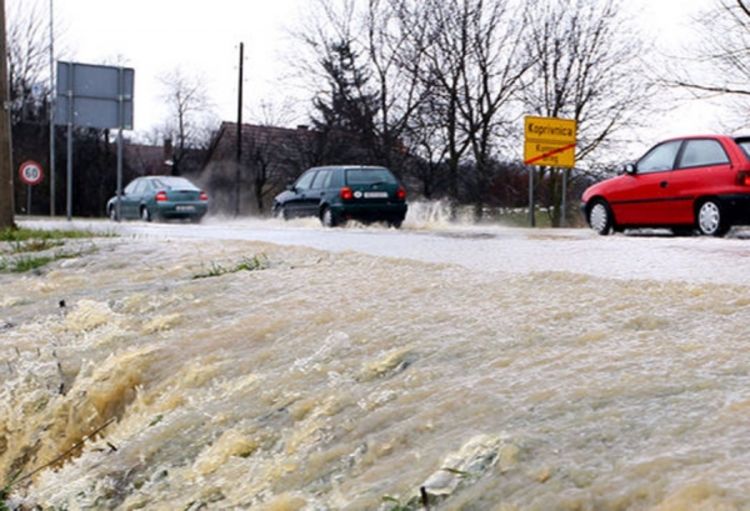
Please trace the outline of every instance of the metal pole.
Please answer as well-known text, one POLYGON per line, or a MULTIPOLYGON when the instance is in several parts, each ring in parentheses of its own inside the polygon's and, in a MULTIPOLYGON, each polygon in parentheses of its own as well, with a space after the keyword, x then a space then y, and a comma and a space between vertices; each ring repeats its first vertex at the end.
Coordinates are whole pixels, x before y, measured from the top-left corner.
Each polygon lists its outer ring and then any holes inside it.
POLYGON ((32 192, 32 187, 29 185, 27 185, 27 194, 26 215, 29 216, 31 215, 32 192))
POLYGON ((239 54, 239 73, 238 96, 237 132, 236 157, 236 180, 235 187, 236 191, 235 198, 235 217, 240 215, 241 176, 242 138, 242 121, 243 99, 243 72, 244 50, 244 43, 240 41, 239 54))
POLYGON ((566 227, 567 223, 566 219, 567 213, 567 177, 568 169, 562 169, 562 185, 561 214, 561 227, 566 227))
POLYGON ((530 227, 535 227, 535 217, 534 188, 534 176, 535 168, 530 166, 529 171, 529 217, 530 227))
POLYGON ((75 67, 73 63, 69 63, 68 78, 68 92, 67 90, 68 104, 67 143, 67 165, 66 216, 68 221, 72 220, 72 197, 73 175, 73 122, 74 114, 73 95, 75 67))
POLYGON ((121 66, 118 71, 119 84, 118 87, 118 114, 119 126, 117 140, 117 190, 116 213, 117 221, 120 222, 121 214, 122 177, 123 151, 123 134, 124 114, 123 110, 124 102, 124 71, 121 66))
POLYGON ((55 86, 54 61, 54 31, 53 8, 53 0, 50 0, 50 96, 49 105, 50 111, 49 115, 50 123, 49 143, 50 151, 49 164, 50 162, 50 216, 55 216, 56 212, 56 184, 55 161, 55 97, 56 93, 55 86))

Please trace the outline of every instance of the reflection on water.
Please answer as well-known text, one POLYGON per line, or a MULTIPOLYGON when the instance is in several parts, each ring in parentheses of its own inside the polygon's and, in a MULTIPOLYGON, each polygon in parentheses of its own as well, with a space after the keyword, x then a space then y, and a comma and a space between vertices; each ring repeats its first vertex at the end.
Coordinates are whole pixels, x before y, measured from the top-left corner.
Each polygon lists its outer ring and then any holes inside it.
POLYGON ((104 433, 17 487, 13 501, 74 508, 171 509, 227 508, 292 509, 391 509, 399 503, 418 509, 422 485, 437 509, 661 509, 743 509, 750 506, 750 450, 746 428, 750 414, 750 355, 745 348, 750 289, 740 287, 603 279, 551 271, 524 276, 475 272, 457 267, 243 242, 137 241, 123 239, 101 242, 100 252, 54 265, 42 275, 0 275, 0 423, 0 483, 44 465, 114 417, 104 433), (268 268, 193 280, 216 264, 228 269, 259 253, 268 256, 268 268))

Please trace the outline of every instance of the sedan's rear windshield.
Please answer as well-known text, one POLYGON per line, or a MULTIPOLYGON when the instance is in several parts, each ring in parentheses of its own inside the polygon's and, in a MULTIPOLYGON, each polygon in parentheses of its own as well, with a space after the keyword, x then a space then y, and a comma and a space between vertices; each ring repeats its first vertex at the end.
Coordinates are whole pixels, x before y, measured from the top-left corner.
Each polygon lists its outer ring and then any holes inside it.
POLYGON ((198 190, 198 188, 185 178, 179 177, 161 177, 153 180, 157 187, 169 189, 186 190, 198 190))
POLYGON ((379 183, 396 184, 397 182, 394 176, 388 169, 383 168, 379 169, 346 169, 346 183, 349 185, 367 185, 379 183))

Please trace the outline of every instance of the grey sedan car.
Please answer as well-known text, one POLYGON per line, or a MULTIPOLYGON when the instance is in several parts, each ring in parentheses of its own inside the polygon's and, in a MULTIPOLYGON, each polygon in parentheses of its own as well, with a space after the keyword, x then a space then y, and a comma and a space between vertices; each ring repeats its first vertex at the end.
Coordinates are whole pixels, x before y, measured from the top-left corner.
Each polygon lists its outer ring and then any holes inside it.
MULTIPOLYGON (((135 179, 126 186, 121 197, 120 215, 122 219, 140 219, 149 222, 155 219, 166 219, 175 218, 188 219, 194 222, 200 222, 202 218, 207 212, 208 198, 207 194, 188 180, 182 177, 168 176, 148 176, 135 179)), ((111 220, 117 220, 117 196, 110 198, 107 204, 107 212, 111 220)))

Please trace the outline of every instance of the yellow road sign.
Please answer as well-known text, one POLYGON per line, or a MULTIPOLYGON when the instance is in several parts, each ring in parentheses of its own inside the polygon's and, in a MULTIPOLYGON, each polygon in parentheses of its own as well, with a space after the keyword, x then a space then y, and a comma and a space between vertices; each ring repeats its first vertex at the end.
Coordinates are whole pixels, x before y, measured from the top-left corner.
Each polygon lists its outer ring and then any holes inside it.
POLYGON ((571 168, 575 167, 575 156, 577 124, 575 120, 527 116, 525 120, 524 163, 528 165, 533 165, 571 168))

